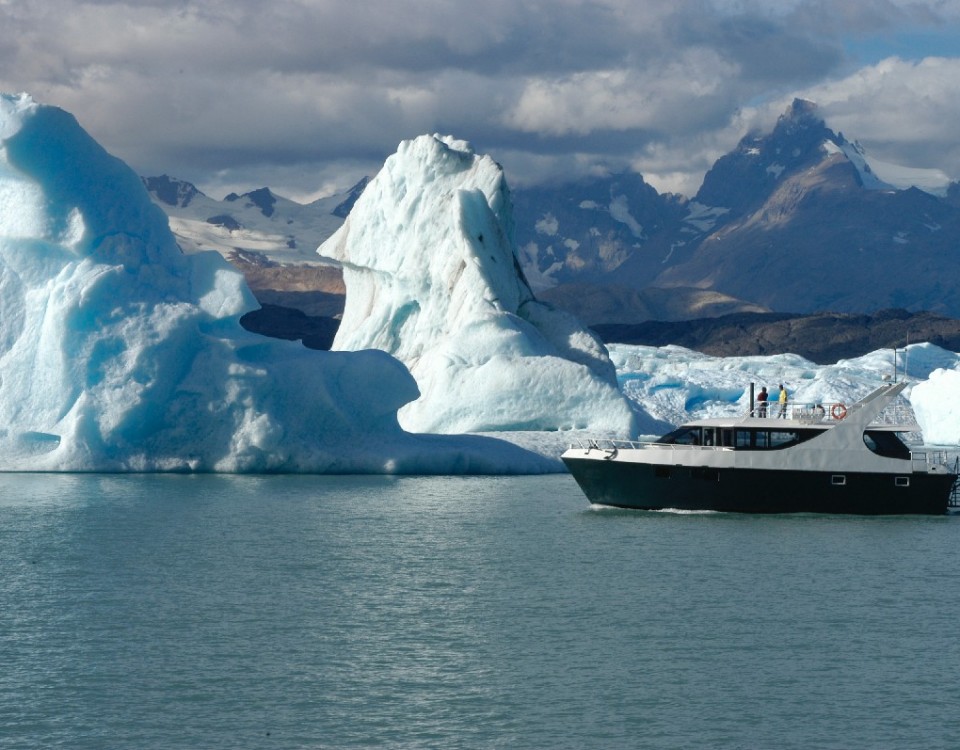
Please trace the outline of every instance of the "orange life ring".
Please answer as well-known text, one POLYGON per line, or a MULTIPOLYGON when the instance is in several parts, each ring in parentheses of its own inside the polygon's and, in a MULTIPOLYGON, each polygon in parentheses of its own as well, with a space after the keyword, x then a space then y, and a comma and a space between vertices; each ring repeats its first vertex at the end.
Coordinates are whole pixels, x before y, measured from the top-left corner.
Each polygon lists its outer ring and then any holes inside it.
POLYGON ((837 403, 832 406, 831 410, 831 414, 834 419, 838 421, 844 419, 847 414, 847 409, 843 403, 837 403))

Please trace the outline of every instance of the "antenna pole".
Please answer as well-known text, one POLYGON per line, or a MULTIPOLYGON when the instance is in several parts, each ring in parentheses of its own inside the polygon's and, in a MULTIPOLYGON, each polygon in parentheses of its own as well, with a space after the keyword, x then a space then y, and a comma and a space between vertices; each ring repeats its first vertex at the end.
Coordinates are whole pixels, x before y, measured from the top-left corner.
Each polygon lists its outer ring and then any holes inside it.
POLYGON ((910 343, 910 334, 909 329, 906 336, 906 346, 904 350, 904 365, 903 370, 905 379, 908 375, 907 371, 908 363, 907 361, 908 357, 908 351, 910 343))

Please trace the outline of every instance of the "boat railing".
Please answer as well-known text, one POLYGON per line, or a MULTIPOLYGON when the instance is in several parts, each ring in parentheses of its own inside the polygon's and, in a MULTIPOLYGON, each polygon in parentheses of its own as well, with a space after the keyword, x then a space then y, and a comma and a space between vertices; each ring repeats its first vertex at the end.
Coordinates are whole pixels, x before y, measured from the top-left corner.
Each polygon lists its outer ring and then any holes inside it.
POLYGON ((874 423, 894 425, 909 424, 916 424, 916 416, 908 400, 902 397, 898 397, 881 411, 874 420, 874 423))
POLYGON ((648 441, 635 441, 622 439, 601 438, 597 439, 577 439, 575 447, 585 450, 596 450, 609 453, 629 449, 661 449, 677 451, 703 451, 707 450, 718 451, 729 451, 734 449, 729 446, 706 446, 694 444, 674 443, 664 443, 648 441))
POLYGON ((960 508, 960 456, 956 456, 954 460, 951 471, 955 478, 951 487, 948 503, 948 507, 953 508, 960 508))
MULTIPOLYGON (((807 403, 789 402, 785 405, 775 401, 770 401, 765 404, 756 404, 748 415, 756 418, 785 419, 799 422, 803 424, 837 423, 862 407, 860 403, 848 404, 841 402, 817 402, 807 403)), ((873 421, 874 423, 895 425, 915 422, 915 417, 909 403, 902 399, 897 399, 887 406, 873 421)))
POLYGON ((921 448, 923 449, 911 450, 910 455, 914 471, 927 472, 932 466, 945 467, 949 467, 951 462, 947 450, 921 448))

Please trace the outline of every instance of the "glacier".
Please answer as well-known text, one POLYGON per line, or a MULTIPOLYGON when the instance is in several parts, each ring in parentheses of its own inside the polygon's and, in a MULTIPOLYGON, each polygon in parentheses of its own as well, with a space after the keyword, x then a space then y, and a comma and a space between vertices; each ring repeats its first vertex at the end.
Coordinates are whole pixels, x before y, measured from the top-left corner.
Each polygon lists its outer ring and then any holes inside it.
POLYGON ((623 391, 628 398, 643 406, 660 425, 655 435, 691 419, 734 416, 748 412, 750 383, 754 384, 756 393, 764 385, 773 394, 780 382, 786 386, 794 404, 853 403, 883 383, 895 379, 907 381, 902 398, 912 408, 927 444, 950 447, 960 445, 960 355, 929 343, 919 343, 898 350, 883 349, 828 365, 818 365, 796 354, 782 354, 765 356, 715 357, 676 346, 657 347, 613 344, 608 347, 623 391))
POLYGON ((399 426, 396 410, 418 397, 417 384, 403 365, 383 351, 317 352, 298 344, 251 334, 239 325, 239 317, 257 306, 242 277, 216 253, 182 254, 161 210, 152 203, 139 177, 89 136, 69 113, 22 95, 0 95, 0 470, 59 471, 119 471, 519 473, 556 470, 556 461, 489 437, 412 435, 399 426))
POLYGON ((633 409, 618 389, 615 370, 601 341, 571 315, 537 301, 523 275, 513 240, 511 199, 502 168, 488 156, 476 154, 469 143, 449 136, 425 135, 402 143, 362 193, 341 228, 317 249, 320 255, 341 263, 347 292, 344 315, 332 348, 340 352, 380 348, 403 362, 416 380, 421 396, 399 410, 400 425, 412 431, 443 433, 513 431, 589 430, 604 434, 633 435, 649 420, 641 408, 633 409))

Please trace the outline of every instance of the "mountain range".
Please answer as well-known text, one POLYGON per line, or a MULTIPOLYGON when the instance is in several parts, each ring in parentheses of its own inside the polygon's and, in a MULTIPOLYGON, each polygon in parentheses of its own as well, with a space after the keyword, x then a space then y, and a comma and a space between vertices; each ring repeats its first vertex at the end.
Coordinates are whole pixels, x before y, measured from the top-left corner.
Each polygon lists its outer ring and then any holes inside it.
MULTIPOLYGON (((658 192, 636 173, 610 175, 558 185, 511 190, 515 242, 524 272, 538 298, 570 311, 592 326, 636 325, 645 321, 680 321, 744 313, 869 313, 890 308, 960 319, 960 269, 953 263, 960 240, 960 183, 938 192, 896 187, 877 177, 860 145, 829 129, 812 103, 796 99, 769 133, 748 135, 709 170, 698 193, 691 198, 658 192)), ((183 250, 216 249, 243 271, 261 304, 295 308, 310 316, 334 317, 342 308, 344 291, 336 263, 319 258, 314 250, 339 227, 366 185, 366 179, 346 191, 303 206, 263 189, 214 201, 190 184, 164 176, 143 179, 151 196, 165 211, 183 250)))
MULTIPOLYGON (((954 262, 960 241, 960 185, 954 184, 940 196, 915 188, 897 189, 876 177, 859 145, 828 129, 812 103, 797 100, 781 117, 771 133, 746 135, 735 150, 716 161, 694 198, 658 194, 637 175, 592 180, 549 190, 516 192, 516 239, 526 266, 535 265, 534 280, 553 283, 541 296, 575 311, 592 323, 634 323, 584 297, 596 285, 647 293, 652 289, 707 291, 776 312, 809 313, 821 311, 860 313, 889 308, 930 311, 960 317, 960 272, 954 262)), ((660 319, 709 317, 693 309, 660 319)), ((643 315, 637 305, 624 309, 643 315)))

